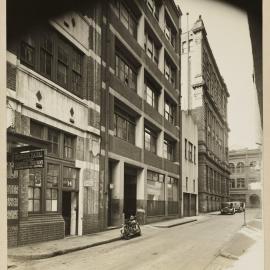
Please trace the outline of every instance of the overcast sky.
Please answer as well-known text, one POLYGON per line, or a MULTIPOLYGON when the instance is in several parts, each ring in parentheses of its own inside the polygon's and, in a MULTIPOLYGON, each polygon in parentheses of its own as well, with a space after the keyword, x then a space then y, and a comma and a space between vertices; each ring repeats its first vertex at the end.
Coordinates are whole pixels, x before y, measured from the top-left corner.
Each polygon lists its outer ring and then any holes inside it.
POLYGON ((191 28, 201 13, 207 33, 207 36, 213 53, 220 71, 224 79, 230 94, 228 102, 228 123, 230 128, 229 139, 229 149, 246 148, 258 148, 257 142, 261 142, 260 135, 260 124, 258 104, 256 92, 252 79, 253 69, 253 64, 250 38, 247 18, 246 13, 229 5, 224 4, 217 1, 205 0, 175 0, 176 4, 179 5, 183 14, 182 19, 182 31, 187 32, 187 18, 186 13, 189 12, 189 27, 191 28))

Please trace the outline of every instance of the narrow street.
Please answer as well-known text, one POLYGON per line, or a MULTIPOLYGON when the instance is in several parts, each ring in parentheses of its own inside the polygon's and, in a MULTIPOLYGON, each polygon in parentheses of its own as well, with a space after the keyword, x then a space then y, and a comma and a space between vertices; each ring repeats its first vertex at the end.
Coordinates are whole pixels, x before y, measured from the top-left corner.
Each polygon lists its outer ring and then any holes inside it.
MULTIPOLYGON (((206 218, 200 221, 170 228, 158 228, 148 225, 142 227, 143 233, 141 237, 128 240, 123 240, 100 246, 64 255, 42 260, 33 261, 15 262, 14 269, 26 270, 75 269, 91 269, 95 270, 118 269, 116 270, 133 269, 139 270, 152 269, 159 270, 170 269, 197 270, 204 269, 214 260, 222 246, 231 239, 236 232, 240 229, 244 221, 242 212, 234 215, 220 215, 215 213, 206 215, 206 218)), ((246 215, 247 222, 261 215, 258 210, 248 209, 246 215)))

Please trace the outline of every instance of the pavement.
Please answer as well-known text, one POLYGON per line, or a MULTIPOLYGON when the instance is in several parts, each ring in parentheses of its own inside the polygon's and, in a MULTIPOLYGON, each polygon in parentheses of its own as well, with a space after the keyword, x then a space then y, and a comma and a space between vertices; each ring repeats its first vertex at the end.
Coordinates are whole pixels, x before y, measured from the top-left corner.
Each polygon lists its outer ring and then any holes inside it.
POLYGON ((218 253, 216 257, 206 269, 207 270, 236 270, 240 269, 251 270, 255 269, 258 270, 263 270, 263 256, 264 252, 263 243, 262 222, 262 218, 257 218, 250 221, 237 232, 222 248, 218 253))
MULTIPOLYGON (((77 251, 96 246, 120 240, 120 232, 119 228, 101 232, 88 235, 67 237, 63 239, 44 242, 27 245, 8 249, 8 258, 12 260, 34 260, 43 259, 65 254, 72 252, 77 251)), ((198 215, 200 216, 182 218, 153 223, 141 226, 142 232, 143 234, 143 226, 150 226, 160 228, 168 228, 181 225, 188 223, 202 220, 207 219, 207 215, 198 215)))

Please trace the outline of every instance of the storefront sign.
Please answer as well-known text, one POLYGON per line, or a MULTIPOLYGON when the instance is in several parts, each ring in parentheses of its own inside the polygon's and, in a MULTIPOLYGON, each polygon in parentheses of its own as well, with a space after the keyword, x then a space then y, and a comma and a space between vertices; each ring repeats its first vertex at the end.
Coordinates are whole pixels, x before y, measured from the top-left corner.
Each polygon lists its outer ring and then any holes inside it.
POLYGON ((15 153, 14 156, 14 168, 15 170, 26 169, 39 168, 43 168, 44 166, 44 150, 34 150, 36 151, 32 151, 21 153, 15 153))

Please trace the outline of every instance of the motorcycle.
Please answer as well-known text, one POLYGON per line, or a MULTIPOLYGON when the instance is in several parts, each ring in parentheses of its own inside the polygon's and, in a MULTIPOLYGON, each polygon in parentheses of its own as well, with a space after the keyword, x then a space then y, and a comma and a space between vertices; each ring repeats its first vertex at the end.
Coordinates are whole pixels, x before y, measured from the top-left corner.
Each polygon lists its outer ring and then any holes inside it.
POLYGON ((138 222, 136 218, 136 216, 131 215, 129 219, 126 219, 124 224, 123 224, 121 229, 120 230, 122 239, 130 239, 132 237, 136 236, 140 236, 141 234, 141 230, 138 222))

